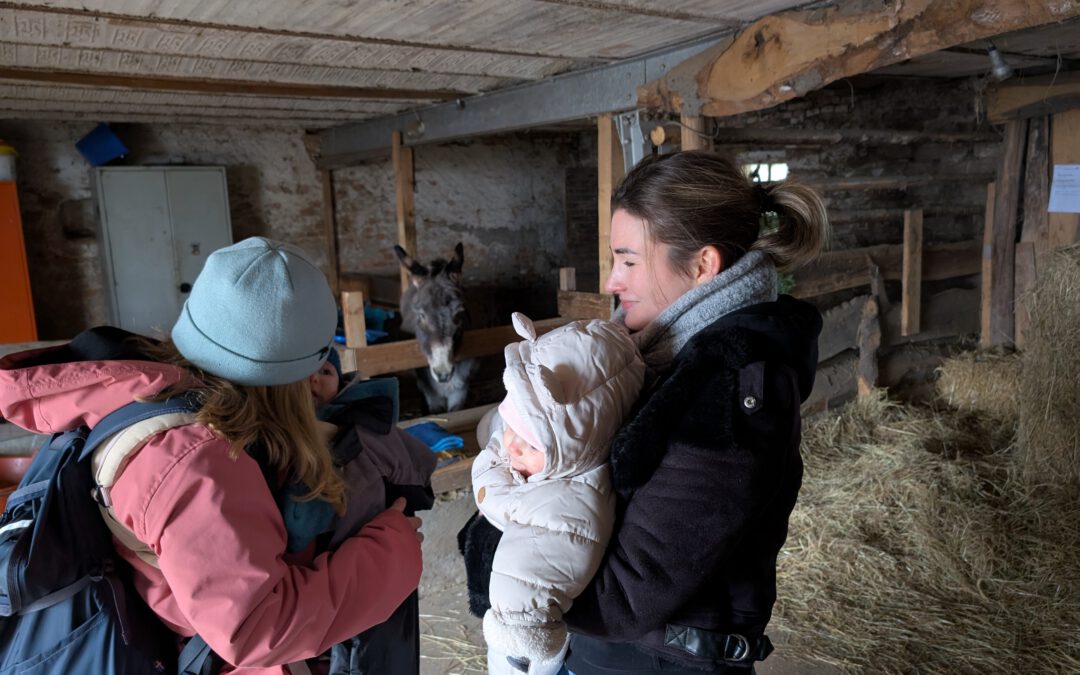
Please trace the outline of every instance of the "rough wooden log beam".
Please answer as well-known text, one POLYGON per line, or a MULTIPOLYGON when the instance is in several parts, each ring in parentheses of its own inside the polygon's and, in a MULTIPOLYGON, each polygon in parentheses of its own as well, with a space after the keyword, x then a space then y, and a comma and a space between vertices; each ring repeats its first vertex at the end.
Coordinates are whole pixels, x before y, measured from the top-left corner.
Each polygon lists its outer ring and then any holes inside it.
POLYGON ((988 120, 992 123, 999 124, 1010 120, 1044 116, 1080 107, 1080 71, 1072 71, 1043 76, 1009 80, 991 87, 986 91, 986 107, 988 120))
POLYGON ((756 127, 739 128, 719 128, 712 133, 715 144, 748 145, 832 145, 842 143, 873 145, 907 145, 913 143, 997 143, 1000 139, 998 135, 984 132, 939 132, 875 129, 842 129, 826 130, 756 127))
POLYGON ((665 76, 638 88, 638 106, 663 109, 684 114, 721 117, 768 108, 813 91, 831 82, 954 46, 1008 32, 1055 23, 1080 15, 1080 3, 1051 0, 903 0, 885 2, 843 3, 830 7, 782 12, 760 19, 738 35, 730 45, 720 44, 670 70, 665 76))
POLYGON ((994 178, 989 174, 972 174, 953 173, 937 175, 850 177, 815 179, 798 179, 803 183, 820 191, 877 190, 904 190, 910 187, 951 182, 984 184, 994 178))
MULTIPOLYGON (((880 245, 825 253, 812 263, 794 272, 795 285, 791 293, 795 297, 806 298, 871 284, 871 277, 866 264, 867 255, 879 267, 882 279, 902 280, 902 245, 880 245)), ((981 242, 973 240, 964 242, 944 244, 932 244, 924 247, 922 277, 924 282, 979 274, 981 269, 980 258, 981 242)))

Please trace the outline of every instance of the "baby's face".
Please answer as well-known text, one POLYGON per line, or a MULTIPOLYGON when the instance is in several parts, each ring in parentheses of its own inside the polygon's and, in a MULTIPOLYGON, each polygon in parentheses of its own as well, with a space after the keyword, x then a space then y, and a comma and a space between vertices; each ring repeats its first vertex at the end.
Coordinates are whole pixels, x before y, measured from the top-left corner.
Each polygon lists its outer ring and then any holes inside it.
POLYGON ((324 405, 332 400, 337 393, 339 379, 336 370, 333 365, 328 362, 324 362, 316 372, 309 377, 309 384, 316 407, 324 405))
POLYGON ((504 447, 510 460, 511 466, 526 478, 544 470, 546 460, 544 452, 531 445, 513 431, 509 426, 505 424, 502 439, 504 447))

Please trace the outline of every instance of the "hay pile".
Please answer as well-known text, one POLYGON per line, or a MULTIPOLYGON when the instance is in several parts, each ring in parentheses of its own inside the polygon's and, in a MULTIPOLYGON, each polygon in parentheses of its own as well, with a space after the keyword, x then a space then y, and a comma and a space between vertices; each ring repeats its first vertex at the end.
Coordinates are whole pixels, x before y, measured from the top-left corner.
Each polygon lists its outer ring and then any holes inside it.
POLYGON ((1039 258, 1039 279, 1034 290, 1027 298, 1031 324, 1024 357, 1024 375, 1021 381, 1021 396, 1019 442, 1025 476, 1032 482, 1071 482, 1080 485, 1080 246, 1048 253, 1039 258))
POLYGON ((773 625, 785 636, 785 653, 793 658, 827 662, 849 672, 1055 672, 1080 670, 1080 569, 1075 551, 1080 550, 1080 498, 1066 488, 1033 489, 1019 479, 1008 428, 984 424, 980 416, 901 405, 876 395, 851 404, 838 415, 809 424, 804 437, 805 476, 803 489, 792 517, 789 539, 778 561, 778 598, 773 625))
POLYGON ((1019 417, 1020 400, 1019 387, 1022 371, 1022 357, 1016 353, 994 352, 964 352, 946 360, 937 370, 938 379, 936 384, 938 395, 951 408, 980 415, 1009 424, 1015 425, 1019 417))

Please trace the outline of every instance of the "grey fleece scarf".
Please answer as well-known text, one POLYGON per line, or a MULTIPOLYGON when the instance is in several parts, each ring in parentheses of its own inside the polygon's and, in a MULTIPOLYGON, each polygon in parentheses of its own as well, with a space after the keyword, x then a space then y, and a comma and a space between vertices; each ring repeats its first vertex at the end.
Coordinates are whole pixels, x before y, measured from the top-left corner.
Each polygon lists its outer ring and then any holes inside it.
MULTIPOLYGON (((670 367, 676 355, 694 335, 721 317, 744 307, 777 299, 777 273, 771 258, 762 251, 751 251, 712 280, 685 293, 677 299, 646 327, 632 336, 646 363, 645 386, 649 387, 670 367)), ((625 314, 620 307, 612 319, 624 324, 625 314)))

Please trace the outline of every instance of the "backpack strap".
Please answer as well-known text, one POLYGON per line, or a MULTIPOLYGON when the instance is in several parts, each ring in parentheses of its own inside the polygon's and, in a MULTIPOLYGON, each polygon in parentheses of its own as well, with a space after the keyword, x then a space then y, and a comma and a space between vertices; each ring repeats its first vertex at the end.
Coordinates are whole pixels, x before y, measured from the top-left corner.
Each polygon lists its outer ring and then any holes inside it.
POLYGON ((156 554, 117 519, 109 492, 132 456, 146 444, 149 439, 166 430, 195 423, 195 407, 186 399, 152 403, 132 403, 112 413, 95 426, 82 450, 82 458, 90 453, 91 469, 95 484, 94 495, 106 525, 123 546, 134 552, 142 560, 157 569, 158 561, 156 554))

